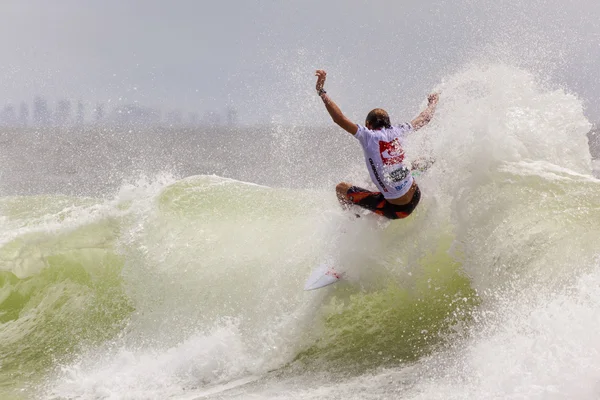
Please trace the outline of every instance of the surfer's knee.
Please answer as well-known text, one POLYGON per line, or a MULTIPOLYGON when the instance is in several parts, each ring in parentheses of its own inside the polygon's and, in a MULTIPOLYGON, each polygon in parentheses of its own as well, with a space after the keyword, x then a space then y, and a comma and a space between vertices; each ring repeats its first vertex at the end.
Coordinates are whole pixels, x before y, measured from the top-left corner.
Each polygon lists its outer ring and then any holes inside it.
POLYGON ((351 201, 348 197, 348 191, 352 186, 351 184, 344 182, 340 182, 336 187, 336 195, 339 202, 341 206, 345 209, 352 203, 351 201))
POLYGON ((335 190, 338 196, 346 197, 346 196, 348 193, 348 188, 349 190, 352 186, 352 185, 346 182, 341 182, 336 185, 335 190))
POLYGON ((338 194, 345 195, 347 194, 348 190, 352 185, 348 183, 344 182, 342 182, 336 185, 336 191, 338 194))

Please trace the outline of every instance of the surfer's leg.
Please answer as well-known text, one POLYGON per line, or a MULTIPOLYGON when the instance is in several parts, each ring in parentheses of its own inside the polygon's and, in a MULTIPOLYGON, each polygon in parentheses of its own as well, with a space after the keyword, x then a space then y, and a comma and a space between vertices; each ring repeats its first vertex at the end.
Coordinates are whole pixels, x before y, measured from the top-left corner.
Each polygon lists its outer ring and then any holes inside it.
POLYGON ((340 182, 336 187, 336 192, 337 198, 340 204, 344 210, 346 210, 354 203, 349 199, 348 195, 348 191, 352 186, 351 184, 344 182, 340 182))
MULTIPOLYGON (((379 192, 373 192, 366 189, 355 186, 346 186, 350 184, 339 184, 337 188, 338 194, 339 192, 338 198, 345 209, 349 209, 351 204, 352 205, 358 206, 380 215, 383 215, 378 208, 382 206, 385 202, 383 195, 379 192)), ((358 217, 360 215, 354 214, 358 217)))

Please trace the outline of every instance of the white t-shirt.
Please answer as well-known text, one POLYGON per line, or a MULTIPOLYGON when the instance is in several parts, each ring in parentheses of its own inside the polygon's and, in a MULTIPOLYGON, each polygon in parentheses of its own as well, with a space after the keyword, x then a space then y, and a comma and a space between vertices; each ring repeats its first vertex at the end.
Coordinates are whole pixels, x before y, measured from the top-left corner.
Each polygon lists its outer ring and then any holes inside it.
POLYGON ((407 133, 414 129, 409 122, 389 128, 384 128, 380 130, 371 130, 358 124, 358 131, 354 136, 358 139, 363 148, 366 164, 373 182, 386 199, 393 199, 401 197, 408 192, 413 182, 413 178, 408 167, 403 164, 404 156, 404 151, 402 146, 407 133))

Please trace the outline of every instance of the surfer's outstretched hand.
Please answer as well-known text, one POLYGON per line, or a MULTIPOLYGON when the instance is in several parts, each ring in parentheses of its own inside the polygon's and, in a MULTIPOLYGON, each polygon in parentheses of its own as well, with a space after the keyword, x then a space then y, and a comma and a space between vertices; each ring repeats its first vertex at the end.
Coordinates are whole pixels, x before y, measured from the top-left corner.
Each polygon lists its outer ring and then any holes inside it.
POLYGON ((323 89, 325 83, 326 77, 326 71, 324 70, 316 70, 315 76, 317 76, 316 90, 318 91, 322 89, 323 89))
POLYGON ((431 106, 431 104, 436 104, 439 100, 439 94, 437 93, 433 93, 428 96, 428 102, 431 106))

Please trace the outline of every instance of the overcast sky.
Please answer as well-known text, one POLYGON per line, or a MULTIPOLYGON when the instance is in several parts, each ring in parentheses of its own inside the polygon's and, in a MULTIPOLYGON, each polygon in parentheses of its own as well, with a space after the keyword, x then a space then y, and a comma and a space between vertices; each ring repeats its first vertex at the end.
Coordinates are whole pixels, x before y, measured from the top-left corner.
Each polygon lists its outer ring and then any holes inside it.
POLYGON ((210 110, 221 111, 228 105, 237 108, 241 122, 255 123, 287 121, 293 123, 327 123, 327 117, 315 100, 313 71, 321 66, 328 70, 328 90, 348 114, 362 116, 376 106, 394 108, 400 113, 415 113, 427 94, 442 78, 470 62, 501 61, 520 65, 578 94, 586 103, 588 117, 600 120, 600 0, 405 0, 401 1, 315 0, 241 0, 235 1, 169 0, 3 0, 0 4, 0 91, 6 102, 30 101, 37 94, 46 96, 51 103, 61 98, 114 104, 138 101, 144 105, 203 113, 210 110))

